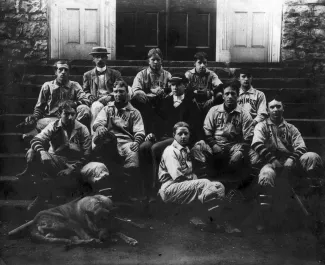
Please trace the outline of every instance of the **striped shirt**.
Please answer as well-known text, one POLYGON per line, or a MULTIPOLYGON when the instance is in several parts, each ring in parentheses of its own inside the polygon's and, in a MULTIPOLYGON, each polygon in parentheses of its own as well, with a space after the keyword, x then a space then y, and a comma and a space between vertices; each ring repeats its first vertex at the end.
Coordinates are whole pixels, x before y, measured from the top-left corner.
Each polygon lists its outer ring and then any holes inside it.
POLYGON ((90 155, 91 149, 91 138, 88 130, 86 126, 77 121, 76 121, 69 137, 66 130, 62 125, 61 119, 52 122, 48 125, 38 134, 31 140, 31 147, 34 151, 38 152, 48 150, 49 153, 60 156, 66 157, 70 161, 75 161, 75 168, 80 168, 87 162, 90 155))
POLYGON ((305 143, 300 133, 297 128, 293 125, 289 123, 284 120, 278 125, 274 124, 269 118, 264 121, 257 124, 254 130, 254 135, 252 143, 252 148, 263 158, 270 163, 276 159, 280 159, 282 157, 291 158, 295 161, 301 157, 307 150, 305 143))

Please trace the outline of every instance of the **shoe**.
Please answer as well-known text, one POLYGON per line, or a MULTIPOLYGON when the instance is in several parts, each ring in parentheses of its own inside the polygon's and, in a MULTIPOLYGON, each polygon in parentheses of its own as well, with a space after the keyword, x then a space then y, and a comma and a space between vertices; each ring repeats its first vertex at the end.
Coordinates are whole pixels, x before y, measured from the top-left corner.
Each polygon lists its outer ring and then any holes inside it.
POLYGON ((37 211, 37 212, 40 211, 45 208, 45 201, 44 199, 39 197, 38 195, 28 206, 27 209, 28 212, 37 211))

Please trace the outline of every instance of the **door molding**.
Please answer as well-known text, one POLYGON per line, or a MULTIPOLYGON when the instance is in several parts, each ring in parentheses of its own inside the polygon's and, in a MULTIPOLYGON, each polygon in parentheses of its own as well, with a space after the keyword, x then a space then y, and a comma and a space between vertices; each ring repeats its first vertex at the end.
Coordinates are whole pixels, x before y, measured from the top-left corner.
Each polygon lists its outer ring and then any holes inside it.
MULTIPOLYGON (((216 0, 216 11, 217 15, 216 22, 216 58, 215 58, 217 62, 231 62, 230 45, 230 40, 231 32, 227 31, 229 21, 227 9, 227 2, 232 0, 216 0)), ((282 0, 273 0, 272 3, 273 7, 273 11, 270 17, 269 24, 269 37, 267 62, 280 62, 281 37, 282 15, 282 0)))
MULTIPOLYGON (((116 0, 99 0, 100 2, 100 46, 106 46, 110 54, 108 55, 109 59, 114 60, 116 57, 116 0)), ((59 59, 61 52, 61 38, 60 34, 61 24, 61 17, 60 6, 69 4, 74 5, 87 1, 88 0, 49 0, 48 3, 48 19, 50 27, 50 47, 50 59, 59 59)))

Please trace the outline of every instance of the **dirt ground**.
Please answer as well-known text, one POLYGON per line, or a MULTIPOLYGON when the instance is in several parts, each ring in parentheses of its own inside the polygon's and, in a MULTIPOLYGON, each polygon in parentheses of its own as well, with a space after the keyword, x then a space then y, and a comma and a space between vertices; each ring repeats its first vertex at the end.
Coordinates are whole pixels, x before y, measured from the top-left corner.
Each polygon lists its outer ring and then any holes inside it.
POLYGON ((317 248, 316 240, 309 230, 300 226, 296 227, 288 225, 286 229, 261 233, 257 232, 254 225, 245 225, 241 234, 230 234, 208 230, 203 232, 189 223, 189 218, 176 218, 173 212, 161 213, 159 217, 129 216, 134 221, 148 225, 143 229, 127 226, 122 228, 125 234, 138 240, 139 244, 135 246, 130 246, 121 241, 110 245, 94 247, 76 247, 67 251, 63 246, 32 243, 28 237, 17 240, 8 240, 4 235, 9 231, 18 226, 20 222, 2 222, 0 230, 0 257, 6 265, 52 264, 84 265, 101 264, 221 264, 260 264, 272 264, 299 265, 305 264, 312 265, 321 263, 317 248))

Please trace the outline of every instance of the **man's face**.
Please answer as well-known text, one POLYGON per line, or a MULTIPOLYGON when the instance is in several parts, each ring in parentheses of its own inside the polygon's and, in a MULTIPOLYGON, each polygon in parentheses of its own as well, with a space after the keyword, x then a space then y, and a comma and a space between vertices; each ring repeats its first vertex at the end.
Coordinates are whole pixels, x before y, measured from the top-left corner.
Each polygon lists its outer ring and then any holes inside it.
POLYGON ((69 109, 67 110, 63 110, 63 112, 61 114, 61 121, 64 125, 69 127, 73 125, 76 118, 76 111, 73 109, 69 109))
POLYGON ((113 90, 115 102, 119 103, 123 103, 127 101, 127 92, 125 87, 124 87, 116 86, 118 87, 114 87, 113 90))
POLYGON ((237 104, 237 98, 238 96, 236 90, 231 87, 228 87, 224 89, 223 94, 224 103, 226 107, 231 108, 235 108, 237 104))
POLYGON ((93 57, 93 61, 97 67, 102 68, 106 65, 108 59, 107 54, 94 54, 93 57))
POLYGON ((171 88, 173 95, 178 96, 180 96, 184 94, 185 90, 185 85, 182 83, 173 83, 173 81, 171 84, 171 88))
POLYGON ((243 88, 248 89, 251 87, 252 80, 252 76, 248 74, 240 74, 239 79, 240 83, 243 88))
POLYGON ((69 79, 69 69, 67 65, 57 64, 57 69, 55 73, 56 77, 56 80, 60 83, 66 83, 69 79))
POLYGON ((271 121, 272 120, 282 119, 284 110, 282 102, 275 100, 274 100, 268 103, 268 110, 270 117, 271 121))
POLYGON ((174 138, 180 145, 185 146, 188 144, 190 136, 190 133, 187 127, 178 127, 174 135, 174 138))
POLYGON ((159 55, 155 54, 149 58, 149 64, 150 68, 156 71, 159 71, 161 68, 162 64, 162 60, 159 55))
POLYGON ((206 72, 207 64, 207 60, 205 59, 201 60, 197 60, 194 65, 195 65, 196 72, 199 73, 204 73, 206 72))

